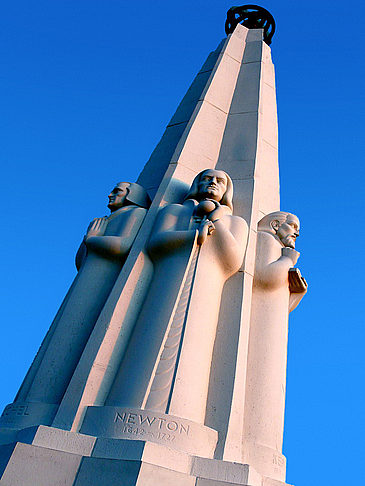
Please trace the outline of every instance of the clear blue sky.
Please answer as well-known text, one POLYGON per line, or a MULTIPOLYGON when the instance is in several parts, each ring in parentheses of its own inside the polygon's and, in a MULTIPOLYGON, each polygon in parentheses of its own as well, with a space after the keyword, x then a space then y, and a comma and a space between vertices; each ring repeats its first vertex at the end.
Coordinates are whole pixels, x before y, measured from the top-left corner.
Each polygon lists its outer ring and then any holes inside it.
MULTIPOLYGON (((0 193, 3 218, 1 307, 2 311, 1 407, 11 402, 75 274, 74 255, 91 218, 106 214, 107 195, 115 181, 135 180, 163 132, 165 126, 208 53, 224 38, 225 13, 232 4, 228 1, 158 1, 90 0, 24 1, 4 2, 0 17, 0 77, 2 189, 0 193)), ((362 484, 365 478, 363 468, 365 422, 363 409, 365 376, 364 370, 363 263, 364 219, 360 214, 364 201, 364 29, 365 7, 361 1, 343 3, 338 1, 304 2, 269 0, 262 3, 276 18, 277 30, 271 47, 276 68, 279 124, 282 209, 296 213, 302 220, 302 233, 297 245, 302 254, 298 264, 310 285, 309 292, 290 319, 286 425, 284 451, 288 458, 287 482, 300 486, 362 484)))

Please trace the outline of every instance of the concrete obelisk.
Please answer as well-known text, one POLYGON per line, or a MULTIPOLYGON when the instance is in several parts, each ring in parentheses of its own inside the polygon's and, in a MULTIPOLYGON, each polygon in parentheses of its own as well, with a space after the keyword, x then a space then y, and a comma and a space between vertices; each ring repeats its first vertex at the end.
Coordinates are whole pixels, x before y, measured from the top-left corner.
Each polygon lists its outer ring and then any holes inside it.
POLYGON ((0 421, 1 484, 31 486, 172 485, 221 486, 235 484, 250 486, 285 486, 285 459, 282 452, 288 314, 299 302, 306 291, 306 282, 294 266, 299 256, 294 247, 299 231, 298 217, 280 210, 276 103, 274 69, 269 45, 276 25, 267 10, 252 6, 230 8, 225 28, 228 35, 208 57, 179 106, 136 183, 118 183, 109 196, 110 217, 93 220, 78 251, 78 273, 13 403, 6 407, 0 421))

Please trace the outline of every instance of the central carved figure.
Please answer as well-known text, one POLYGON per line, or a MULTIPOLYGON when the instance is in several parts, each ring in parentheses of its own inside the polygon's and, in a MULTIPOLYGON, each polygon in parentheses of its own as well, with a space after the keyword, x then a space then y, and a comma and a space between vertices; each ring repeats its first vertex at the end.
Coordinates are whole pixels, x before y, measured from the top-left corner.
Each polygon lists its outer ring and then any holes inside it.
POLYGON ((146 249, 154 264, 154 274, 146 300, 137 321, 133 335, 106 403, 112 405, 144 408, 186 418, 200 423, 204 421, 212 355, 223 285, 228 278, 240 269, 246 249, 248 229, 246 222, 242 218, 232 215, 233 184, 228 174, 222 171, 209 169, 197 174, 183 204, 170 204, 160 211, 146 249))

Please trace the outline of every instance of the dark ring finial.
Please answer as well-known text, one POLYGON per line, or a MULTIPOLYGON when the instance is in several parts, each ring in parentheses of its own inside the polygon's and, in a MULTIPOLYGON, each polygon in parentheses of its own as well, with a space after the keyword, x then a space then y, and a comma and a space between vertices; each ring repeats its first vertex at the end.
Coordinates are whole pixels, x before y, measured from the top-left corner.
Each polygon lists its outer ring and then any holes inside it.
POLYGON ((227 19, 225 25, 225 30, 227 35, 231 34, 239 23, 250 29, 257 29, 262 28, 264 31, 264 40, 269 46, 275 31, 275 22, 272 16, 265 8, 255 5, 244 5, 232 7, 227 11, 227 19))

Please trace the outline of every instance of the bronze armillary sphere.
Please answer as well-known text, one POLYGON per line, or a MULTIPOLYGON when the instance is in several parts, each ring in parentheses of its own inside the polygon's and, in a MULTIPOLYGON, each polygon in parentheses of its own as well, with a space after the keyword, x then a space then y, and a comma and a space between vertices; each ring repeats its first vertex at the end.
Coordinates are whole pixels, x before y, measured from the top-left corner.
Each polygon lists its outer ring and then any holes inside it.
POLYGON ((264 40, 269 46, 275 31, 275 22, 272 16, 265 8, 255 5, 245 5, 243 6, 235 6, 230 8, 227 12, 227 19, 225 25, 225 31, 227 35, 231 34, 239 23, 250 29, 257 29, 262 28, 264 31, 264 40))

